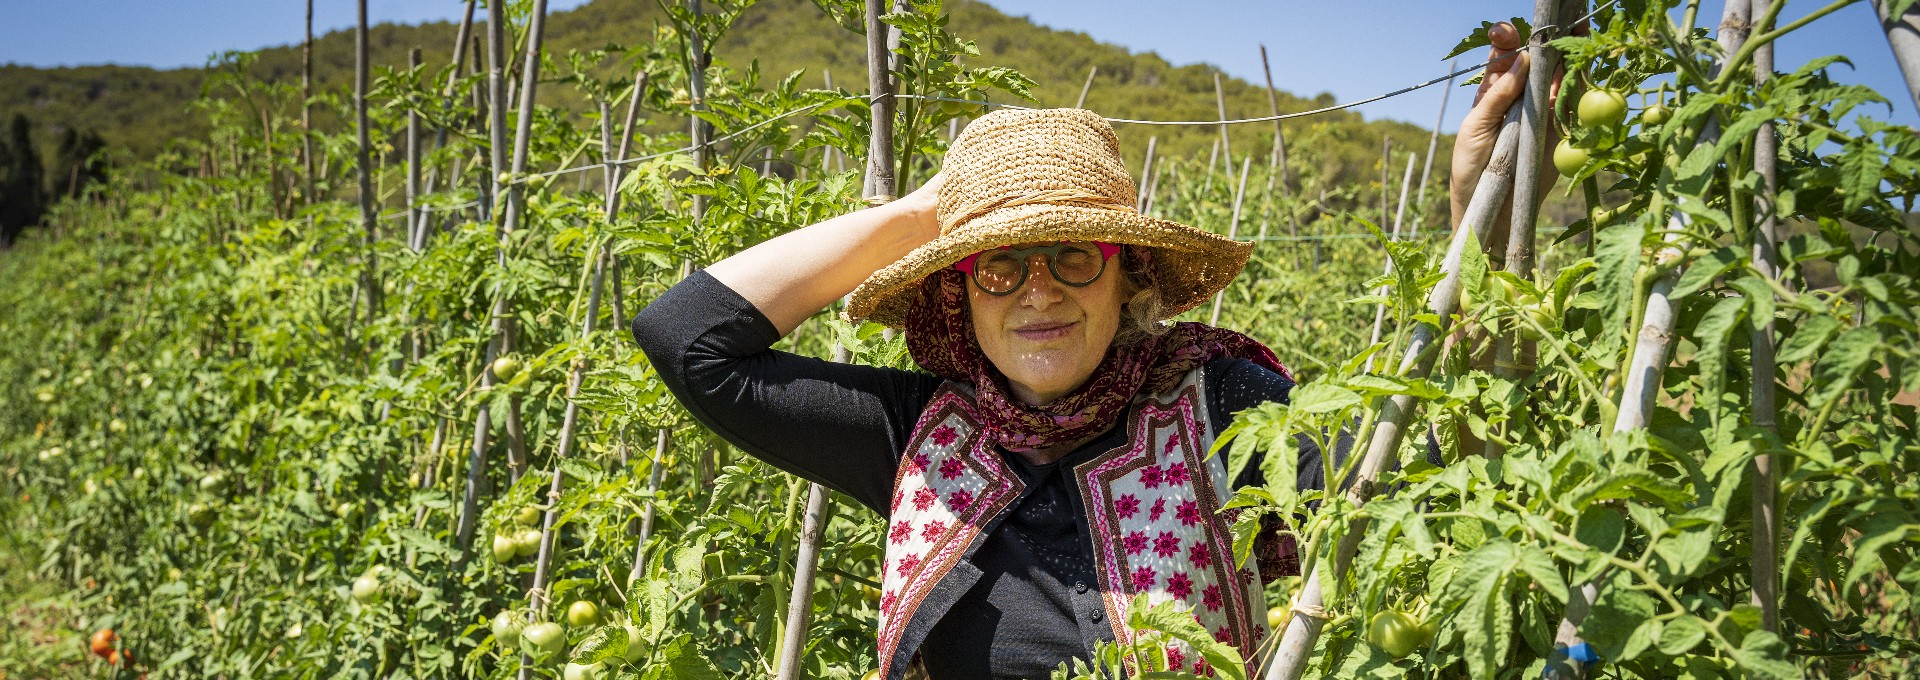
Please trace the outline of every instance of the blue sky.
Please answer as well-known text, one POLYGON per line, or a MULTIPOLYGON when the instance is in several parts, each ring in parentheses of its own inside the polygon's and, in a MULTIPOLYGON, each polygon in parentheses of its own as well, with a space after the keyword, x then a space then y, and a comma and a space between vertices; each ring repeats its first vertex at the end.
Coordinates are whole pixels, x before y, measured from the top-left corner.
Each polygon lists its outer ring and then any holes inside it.
MULTIPOLYGON (((1293 0, 987 0, 994 7, 1053 28, 1083 32, 1097 40, 1158 54, 1176 64, 1211 62, 1233 76, 1261 82, 1258 45, 1267 45, 1278 87, 1306 96, 1330 91, 1341 102, 1365 98, 1441 75, 1447 65, 1438 59, 1482 20, 1529 13, 1532 3, 1521 0, 1340 0, 1334 3, 1293 0)), ((217 51, 298 43, 302 34, 305 0, 72 0, 57 3, 14 0, 0 29, 0 61, 47 66, 112 63, 170 68, 200 65, 217 51)), ((1838 52, 1852 60, 1855 67, 1837 66, 1836 78, 1870 85, 1894 101, 1894 108, 1869 107, 1868 114, 1920 128, 1920 114, 1904 96, 1904 84, 1866 2, 1827 16, 1778 46, 1777 68, 1786 72, 1814 57, 1838 52)), ((464 4, 458 0, 371 0, 372 22, 416 22, 457 18, 464 4)), ((1391 118, 1431 126, 1440 102, 1439 86, 1360 108, 1368 118, 1391 118)), ((351 28, 355 21, 353 1, 317 0, 315 11, 316 32, 351 28)), ((1786 22, 1826 4, 1823 0, 1794 0, 1782 15, 1786 22)), ((1455 99, 1444 127, 1451 132, 1464 112, 1464 99, 1455 99)), ((573 8, 586 0, 548 0, 551 11, 573 8)), ((1701 15, 1717 19, 1722 2, 1706 0, 1701 15)))

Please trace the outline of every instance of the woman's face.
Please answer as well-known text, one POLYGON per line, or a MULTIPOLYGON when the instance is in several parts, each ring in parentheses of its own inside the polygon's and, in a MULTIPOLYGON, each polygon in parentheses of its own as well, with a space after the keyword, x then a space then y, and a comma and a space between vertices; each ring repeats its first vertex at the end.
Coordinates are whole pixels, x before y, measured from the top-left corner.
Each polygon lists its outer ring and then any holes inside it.
MULTIPOLYGON (((1048 271, 1045 255, 1034 254, 1027 261, 1029 274, 1020 288, 1005 296, 990 295, 968 281, 969 307, 978 344, 986 357, 1006 377, 1015 398, 1029 405, 1043 405, 1068 394, 1084 383, 1101 363, 1119 327, 1126 294, 1118 256, 1108 261, 1102 274, 1090 284, 1079 287, 1065 286, 1048 271)), ((1016 244, 1016 248, 1041 244, 1016 244)))

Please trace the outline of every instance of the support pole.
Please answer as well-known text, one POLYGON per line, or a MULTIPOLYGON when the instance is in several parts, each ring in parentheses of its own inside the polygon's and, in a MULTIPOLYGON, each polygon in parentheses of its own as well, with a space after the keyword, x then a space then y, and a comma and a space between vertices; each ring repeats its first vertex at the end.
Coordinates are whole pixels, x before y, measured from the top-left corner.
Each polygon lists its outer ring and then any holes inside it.
POLYGON ((1098 70, 1097 65, 1091 67, 1075 104, 1075 108, 1084 108, 1085 101, 1098 70))
POLYGON ((1889 0, 1872 0, 1876 16, 1887 36, 1887 40, 1902 73, 1909 90, 1909 103, 1920 109, 1920 5, 1916 5, 1898 18, 1889 16, 1889 0))
MULTIPOLYGON (((1228 239, 1232 240, 1236 239, 1242 212, 1242 208, 1251 161, 1250 155, 1243 162, 1236 190, 1234 196, 1228 239)), ((1225 291, 1223 287, 1215 296, 1210 316, 1209 325, 1218 326, 1225 291)))
MULTIPOLYGON (((1445 276, 1429 295, 1428 308, 1443 325, 1457 311, 1461 286, 1461 271, 1469 234, 1483 240, 1491 232, 1495 218, 1512 185, 1517 140, 1519 111, 1517 106, 1506 116, 1485 170, 1451 242, 1441 268, 1445 276)), ((1295 599, 1295 605, 1280 639, 1272 665, 1268 667, 1264 680, 1298 680, 1306 669, 1307 661, 1328 618, 1325 607, 1327 585, 1321 582, 1322 569, 1308 574, 1295 599)), ((1367 450, 1354 473, 1355 480, 1345 493, 1351 502, 1361 506, 1374 495, 1377 476, 1394 458, 1413 414, 1413 396, 1397 395, 1378 401, 1379 414, 1374 430, 1366 440, 1367 450)), ((1428 350, 1447 329, 1423 321, 1412 331, 1396 374, 1418 380, 1430 374, 1436 355, 1428 350)), ((1343 581, 1365 531, 1365 518, 1354 520, 1335 547, 1330 573, 1336 584, 1343 581)))

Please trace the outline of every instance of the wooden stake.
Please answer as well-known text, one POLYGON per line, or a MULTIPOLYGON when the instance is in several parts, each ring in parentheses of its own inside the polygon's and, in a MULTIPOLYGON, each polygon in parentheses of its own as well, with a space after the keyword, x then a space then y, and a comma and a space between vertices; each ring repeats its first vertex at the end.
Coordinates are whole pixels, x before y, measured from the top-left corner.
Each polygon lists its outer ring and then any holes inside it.
MULTIPOLYGON (((1415 194, 1416 207, 1420 217, 1425 218, 1426 191, 1437 149, 1437 141, 1446 118, 1446 111, 1455 79, 1450 77, 1443 91, 1443 96, 1436 122, 1430 134, 1429 143, 1418 189, 1415 194)), ((1420 220, 1417 219, 1408 232, 1409 239, 1417 234, 1420 220)), ((1449 73, 1457 71, 1457 61, 1449 63, 1449 73)))
POLYGON ((1090 67, 1088 75, 1077 99, 1074 108, 1084 108, 1085 101, 1098 70, 1097 65, 1090 67))
MULTIPOLYGON (((1752 603, 1761 608, 1763 630, 1779 633, 1779 521, 1777 515, 1779 472, 1773 455, 1760 452, 1750 463, 1751 482, 1752 560, 1752 603)), ((1762 183, 1755 200, 1759 223, 1754 231, 1751 255, 1755 269, 1765 278, 1778 280, 1780 273, 1776 209, 1778 143, 1773 122, 1767 121, 1755 132, 1754 165, 1762 183)), ((1755 426, 1777 435, 1775 382, 1776 362, 1773 319, 1768 318, 1759 327, 1750 329, 1751 391, 1751 420, 1755 426)), ((1767 43, 1754 51, 1754 77, 1756 91, 1770 81, 1774 66, 1774 44, 1767 43)), ((1920 47, 1920 34, 1914 33, 1914 25, 1908 25, 1907 35, 1916 37, 1916 45, 1920 47)), ((1768 31, 1772 26, 1755 26, 1755 30, 1768 31)))
POLYGON ((1220 73, 1216 70, 1213 75, 1216 94, 1216 101, 1219 120, 1223 121, 1219 126, 1220 138, 1220 152, 1222 157, 1226 159, 1227 167, 1227 172, 1232 173, 1231 160, 1232 156, 1227 126, 1224 121, 1228 119, 1224 104, 1224 93, 1220 73))
MULTIPOLYGON (((1503 261, 1503 270, 1524 279, 1533 280, 1535 260, 1535 230, 1541 194, 1550 187, 1541 186, 1541 165, 1550 131, 1548 96, 1560 63, 1559 51, 1542 41, 1530 41, 1527 94, 1521 103, 1521 122, 1515 186, 1512 197, 1511 218, 1503 261)), ((1528 345, 1511 330, 1494 338, 1495 375, 1512 381, 1520 378, 1527 372, 1521 365, 1521 357, 1528 353, 1528 345)), ((1560 22, 1562 0, 1535 0, 1534 26, 1557 26, 1560 22)), ((1484 455, 1495 458, 1503 455, 1504 447, 1499 441, 1491 439, 1485 443, 1484 455)))
POLYGON ((310 206, 314 202, 315 184, 315 177, 311 130, 313 20, 313 0, 307 0, 305 18, 305 37, 302 50, 302 98, 301 115, 302 137, 302 162, 304 167, 305 179, 303 198, 306 204, 310 206))
MULTIPOLYGON (((1228 239, 1233 241, 1237 236, 1237 231, 1241 218, 1242 208, 1251 161, 1251 155, 1244 159, 1233 201, 1233 207, 1228 239)), ((1215 296, 1210 316, 1209 325, 1218 326, 1225 291, 1223 287, 1215 296)))
POLYGON ((1140 186, 1136 198, 1136 208, 1144 214, 1148 203, 1148 184, 1154 165, 1154 158, 1157 142, 1157 136, 1150 136, 1149 143, 1144 158, 1140 180, 1140 186))
MULTIPOLYGON (((1519 112, 1516 106, 1507 116, 1460 226, 1456 230, 1441 268, 1446 277, 1431 291, 1427 305, 1436 318, 1445 323, 1458 309, 1462 267, 1468 234, 1484 240, 1512 184, 1519 112)), ((1266 680, 1296 680, 1301 676, 1327 618, 1322 570, 1315 570, 1307 576, 1295 599, 1294 614, 1288 619, 1273 661, 1265 676, 1266 680)), ((1374 481, 1394 458, 1413 414, 1413 396, 1397 395, 1378 401, 1379 415, 1346 496, 1356 505, 1363 505, 1376 492, 1374 481)), ((1429 375, 1436 355, 1427 351, 1446 329, 1423 321, 1413 329, 1396 374, 1415 380, 1429 375)), ((1343 580, 1365 532, 1365 518, 1354 520, 1335 547, 1330 574, 1336 582, 1343 580)))
MULTIPOLYGON (((1269 159, 1267 193, 1269 201, 1276 185, 1276 169, 1281 202, 1285 205, 1290 236, 1297 238, 1299 234, 1297 218, 1292 208, 1290 195, 1288 162, 1282 121, 1275 119, 1273 148, 1269 159)), ((1280 116, 1277 95, 1265 46, 1261 43, 1260 48, 1270 107, 1271 115, 1280 116)), ((1266 238, 1266 217, 1263 209, 1263 221, 1260 239, 1266 238)), ((1296 270, 1298 265, 1296 253, 1294 263, 1296 270)))
POLYGON ((1889 16, 1889 0, 1871 0, 1876 16, 1886 34, 1888 42, 1909 89, 1909 103, 1920 109, 1920 5, 1912 6, 1899 18, 1889 16))
POLYGON ((366 293, 366 324, 370 327, 378 315, 379 299, 378 265, 375 247, 378 226, 373 204, 371 147, 366 95, 369 84, 367 0, 357 0, 356 5, 358 10, 355 38, 355 93, 354 97, 356 122, 359 196, 358 200, 364 232, 363 243, 365 266, 362 276, 362 286, 366 293))

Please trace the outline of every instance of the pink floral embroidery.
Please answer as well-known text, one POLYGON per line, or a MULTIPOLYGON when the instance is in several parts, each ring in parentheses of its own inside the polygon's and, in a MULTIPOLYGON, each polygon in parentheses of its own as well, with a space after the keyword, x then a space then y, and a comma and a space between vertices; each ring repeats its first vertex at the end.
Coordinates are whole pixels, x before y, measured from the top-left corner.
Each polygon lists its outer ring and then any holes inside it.
POLYGON ((1168 466, 1165 472, 1164 481, 1170 485, 1180 485, 1185 484, 1189 481, 1190 477, 1189 471, 1183 462, 1175 462, 1168 466))
POLYGON ((937 493, 930 488, 923 487, 915 492, 913 502, 916 510, 921 511, 926 511, 938 497, 937 493))
POLYGON ((1137 498, 1130 494, 1121 494, 1115 502, 1115 510, 1119 517, 1123 519, 1130 519, 1138 513, 1140 504, 1137 498))
POLYGON ((917 555, 907 555, 900 560, 897 571, 898 575, 905 577, 919 565, 921 558, 917 555))
POLYGON ((1223 626, 1212 633, 1215 640, 1223 643, 1230 642, 1231 638, 1231 633, 1229 629, 1223 626))
POLYGON ((1211 559, 1211 554, 1208 547, 1204 541, 1195 541, 1190 547, 1188 553, 1189 561, 1194 567, 1203 569, 1210 565, 1211 559))
POLYGON ((944 447, 950 445, 957 437, 957 432, 950 426, 946 425, 942 425, 933 432, 929 437, 938 445, 944 447))
POLYGON ((1154 586, 1157 580, 1157 575, 1154 569, 1149 566, 1141 566, 1134 571, 1132 575, 1132 579, 1136 592, 1150 588, 1154 586))
POLYGON ((909 523, 903 521, 894 525, 889 534, 889 542, 897 544, 902 543, 911 537, 911 527, 909 523))
POLYGON ((1171 532, 1162 531, 1155 539, 1153 549, 1156 555, 1163 557, 1171 557, 1179 553, 1180 538, 1171 532))
POLYGON ((1192 592, 1192 583, 1188 576, 1183 572, 1177 572, 1167 579, 1167 588, 1168 592, 1178 598, 1184 600, 1190 596, 1192 592))
POLYGON ((897 594, 893 593, 887 593, 882 598, 880 602, 880 607, 883 611, 892 609, 898 598, 897 594))
POLYGON ((1149 521, 1156 521, 1165 513, 1165 498, 1158 498, 1150 508, 1149 517, 1149 521))
POLYGON ((1194 662, 1192 668, 1195 675, 1213 676, 1213 672, 1204 659, 1199 659, 1194 662))
POLYGON ((948 503, 952 510, 957 513, 966 509, 974 500, 973 494, 969 491, 963 489, 953 492, 948 499, 948 503))
POLYGON ((1125 550, 1130 555, 1138 555, 1147 548, 1148 540, 1143 531, 1134 531, 1125 536, 1123 540, 1125 550))
POLYGON ((1198 523, 1200 518, 1197 501, 1189 499, 1180 502, 1176 511, 1176 517, 1186 526, 1192 526, 1198 523))
POLYGON ((921 538, 929 543, 946 531, 946 526, 943 522, 935 520, 930 522, 925 525, 921 532, 921 538))
POLYGON ((930 462, 928 455, 924 452, 917 452, 912 456, 912 460, 917 467, 915 471, 924 470, 929 466, 930 462))
POLYGON ((1210 611, 1217 611, 1221 608, 1223 604, 1220 586, 1217 584, 1211 584, 1204 587, 1202 592, 1203 596, 1203 606, 1210 611))
POLYGON ((1168 647, 1166 650, 1166 659, 1169 668, 1178 668, 1183 666, 1185 662, 1184 654, 1180 648, 1176 647, 1168 647))
POLYGON ((898 510, 899 505, 903 498, 899 489, 896 489, 892 496, 889 513, 890 515, 898 510))
POLYGON ((943 461, 938 469, 943 478, 951 480, 961 476, 964 469, 964 465, 958 457, 950 457, 943 461))
POLYGON ((1142 485, 1148 489, 1158 489, 1162 482, 1162 469, 1156 465, 1149 465, 1141 470, 1140 475, 1142 485))
POLYGON ((1164 447, 1163 451, 1167 453, 1171 453, 1179 446, 1180 438, 1176 432, 1168 438, 1164 447))

